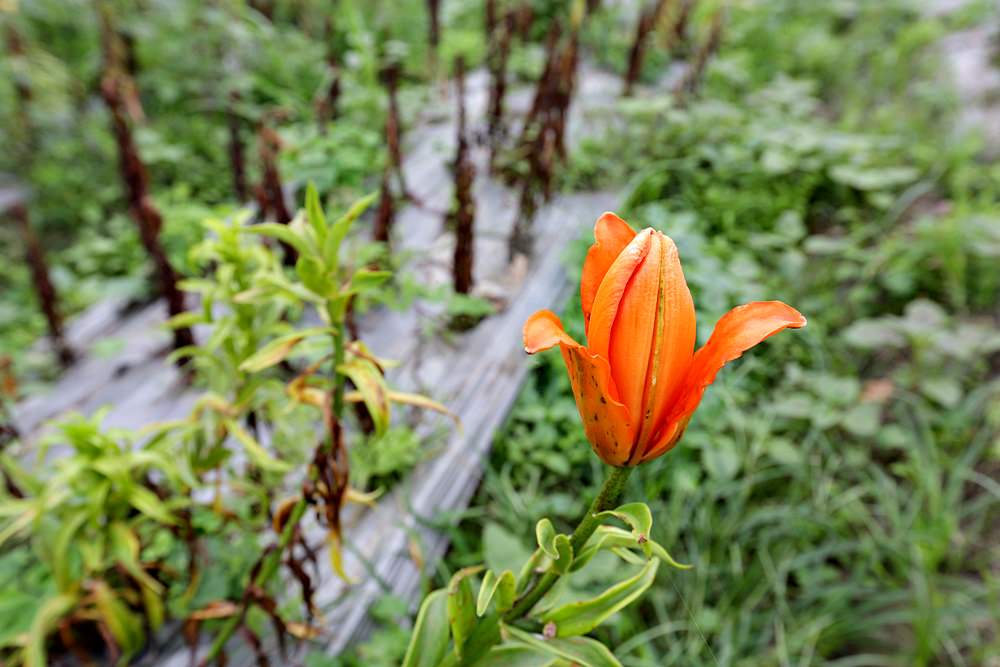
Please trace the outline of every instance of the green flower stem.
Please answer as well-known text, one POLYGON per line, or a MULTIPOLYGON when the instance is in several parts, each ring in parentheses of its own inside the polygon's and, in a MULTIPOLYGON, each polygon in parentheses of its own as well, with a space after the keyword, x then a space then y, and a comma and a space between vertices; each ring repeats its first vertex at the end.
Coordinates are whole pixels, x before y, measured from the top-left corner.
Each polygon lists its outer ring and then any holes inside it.
MULTIPOLYGON (((332 375, 334 380, 334 386, 332 400, 332 408, 335 416, 338 420, 343 416, 344 394, 344 380, 338 369, 344 363, 345 355, 345 329, 343 320, 333 320, 335 323, 336 330, 332 335, 332 340, 334 351, 332 371, 332 375)), ((331 318, 335 315, 331 311, 331 318)))
MULTIPOLYGON (((589 509, 575 529, 571 537, 572 552, 575 556, 580 553, 601 522, 597 515, 602 512, 616 508, 633 467, 609 467, 609 472, 598 494, 594 499, 589 509)), ((531 588, 523 594, 503 617, 504 621, 510 622, 527 615, 536 604, 553 586, 558 580, 560 575, 550 570, 531 588)))

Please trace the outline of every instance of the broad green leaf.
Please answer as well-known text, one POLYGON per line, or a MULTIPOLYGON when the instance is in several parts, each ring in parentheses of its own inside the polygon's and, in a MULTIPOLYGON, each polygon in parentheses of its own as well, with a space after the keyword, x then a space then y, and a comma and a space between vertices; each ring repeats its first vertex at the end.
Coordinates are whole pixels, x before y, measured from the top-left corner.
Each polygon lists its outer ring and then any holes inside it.
POLYGON ((555 658, 562 658, 582 667, 622 667, 621 663, 616 659, 609 649, 599 642, 590 638, 580 637, 545 639, 511 626, 505 626, 505 632, 520 645, 524 645, 549 654, 555 658))
POLYGON ((562 605, 543 614, 541 621, 555 624, 557 636, 564 637, 580 635, 589 632, 598 626, 605 620, 639 598, 653 584, 660 560, 651 559, 636 575, 609 588, 601 594, 591 599, 562 605))
POLYGON ((496 610, 502 613, 512 608, 516 595, 516 584, 514 574, 509 570, 503 571, 498 577, 493 570, 487 570, 484 576, 477 599, 476 611, 478 616, 483 616, 492 600, 496 598, 496 610))
POLYGON ((287 472, 292 468, 289 463, 279 460, 270 455, 262 445, 238 423, 231 419, 224 419, 223 423, 229 432, 238 440, 253 463, 261 469, 279 473, 287 472))
POLYGON ((447 604, 449 623, 457 657, 462 658, 464 643, 469 636, 476 622, 475 602, 469 578, 482 570, 481 566, 462 568, 452 576, 449 584, 447 604))
POLYGON ((348 377, 357 388, 372 418, 377 436, 383 435, 387 429, 389 424, 391 411, 388 388, 383 375, 374 363, 366 359, 355 357, 337 367, 338 372, 348 377))
POLYGON ((61 619, 72 610, 79 598, 74 594, 62 593, 46 600, 37 611, 31 624, 26 643, 24 655, 24 667, 44 667, 49 664, 47 658, 46 645, 49 634, 55 629, 61 619))
POLYGON ((308 338, 315 336, 334 333, 333 329, 325 327, 315 327, 304 329, 282 336, 271 341, 241 363, 239 367, 241 371, 250 372, 257 372, 277 364, 286 359, 295 347, 308 338))
POLYGON ((447 608, 447 594, 445 590, 439 589, 429 594, 424 600, 418 613, 412 633, 410 642, 403 660, 402 667, 438 667, 448 648, 449 638, 449 626, 447 608))

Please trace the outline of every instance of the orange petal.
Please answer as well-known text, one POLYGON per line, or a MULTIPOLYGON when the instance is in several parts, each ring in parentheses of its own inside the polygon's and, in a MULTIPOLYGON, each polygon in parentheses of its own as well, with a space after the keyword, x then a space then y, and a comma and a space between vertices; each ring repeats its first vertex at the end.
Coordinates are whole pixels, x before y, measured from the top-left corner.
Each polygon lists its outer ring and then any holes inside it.
POLYGON ((636 235, 618 255, 602 280, 593 304, 590 323, 587 332, 589 349, 594 353, 608 360, 612 329, 619 310, 619 306, 629 282, 650 250, 654 230, 646 229, 636 235))
POLYGON ((601 283, 615 260, 636 234, 628 224, 614 213, 606 212, 597 220, 594 230, 595 242, 588 251, 583 267, 580 292, 585 325, 589 326, 592 307, 601 283))
POLYGON ((526 353, 531 354, 549 349, 560 343, 574 346, 579 345, 573 338, 566 333, 558 316, 547 310, 540 310, 529 317, 523 328, 523 339, 526 353))
POLYGON ((781 302, 772 301, 768 302, 754 302, 734 308, 720 319, 707 343, 696 352, 684 379, 680 392, 672 402, 668 415, 659 429, 656 440, 646 449, 643 460, 654 458, 666 451, 678 440, 691 416, 699 404, 706 387, 713 382, 717 374, 726 363, 739 357, 745 351, 773 335, 787 328, 800 328, 806 325, 806 318, 793 308, 781 302))
POLYGON ((523 334, 526 351, 531 354, 560 345, 586 435, 594 450, 602 460, 612 465, 624 465, 633 447, 634 431, 627 409, 618 399, 618 391, 614 384, 607 360, 591 353, 583 346, 575 342, 564 330, 558 317, 549 311, 541 310, 531 316, 524 326, 523 334))
POLYGON ((578 409, 583 422, 586 435, 595 453, 605 462, 614 466, 621 466, 627 463, 633 447, 635 428, 627 407, 617 400, 618 391, 611 376, 610 368, 607 360, 592 353, 582 346, 574 346, 563 344, 561 348, 571 382, 578 409))
MULTIPOLYGON (((656 289, 653 331, 643 396, 641 414, 633 412, 641 423, 636 441, 640 444, 633 450, 633 464, 646 448, 646 442, 654 435, 655 430, 671 407, 673 400, 680 392, 693 356, 696 333, 696 318, 692 298, 685 279, 676 245, 668 236, 658 233, 653 237, 658 239, 657 250, 652 251, 646 261, 658 250, 660 258, 656 289)), ((618 368, 614 351, 627 346, 628 337, 619 338, 617 332, 625 313, 629 311, 626 301, 630 298, 631 284, 619 310, 620 314, 612 338, 612 358, 613 376, 617 379, 618 368)), ((638 273, 633 285, 638 282, 638 273)))

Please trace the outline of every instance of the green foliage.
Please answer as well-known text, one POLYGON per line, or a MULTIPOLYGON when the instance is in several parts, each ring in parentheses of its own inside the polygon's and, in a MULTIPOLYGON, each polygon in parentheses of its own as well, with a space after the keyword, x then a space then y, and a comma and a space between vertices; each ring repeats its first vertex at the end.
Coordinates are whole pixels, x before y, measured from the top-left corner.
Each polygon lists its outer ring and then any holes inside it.
POLYGON ((596 551, 614 555, 625 563, 624 574, 619 566, 618 582, 594 596, 583 597, 565 594, 570 582, 581 577, 580 568, 570 577, 571 566, 575 563, 570 536, 556 532, 551 521, 543 518, 536 525, 538 549, 524 561, 518 583, 510 569, 500 571, 482 566, 465 567, 454 574, 447 588, 432 592, 424 600, 419 611, 403 665, 482 665, 503 664, 502 659, 542 665, 570 663, 600 667, 619 664, 609 649, 596 641, 578 636, 592 631, 609 618, 637 601, 653 584, 663 548, 646 537, 652 527, 651 512, 640 503, 631 503, 615 510, 597 515, 598 519, 639 518, 635 533, 621 531, 623 539, 611 541, 599 533, 585 543, 581 553, 588 553, 588 562, 596 551), (542 585, 549 578, 556 579, 556 587, 541 591, 534 602, 520 603, 528 598, 531 590, 542 585), (545 639, 517 628, 525 624, 543 629, 545 639), (470 580, 482 573, 478 596, 474 596, 470 580))

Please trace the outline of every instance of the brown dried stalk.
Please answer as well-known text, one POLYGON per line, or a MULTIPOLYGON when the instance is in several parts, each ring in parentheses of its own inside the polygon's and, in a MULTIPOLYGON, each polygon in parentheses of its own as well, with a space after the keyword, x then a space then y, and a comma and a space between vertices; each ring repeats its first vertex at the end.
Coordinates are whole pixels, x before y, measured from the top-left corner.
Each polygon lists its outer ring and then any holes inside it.
MULTIPOLYGON (((158 276, 160 291, 167 303, 168 313, 172 318, 186 311, 184 294, 178 287, 178 278, 160 242, 159 236, 162 226, 162 217, 152 201, 147 171, 139 156, 127 116, 125 94, 131 87, 121 65, 119 49, 105 48, 105 54, 111 60, 105 60, 101 86, 101 94, 109 111, 113 133, 118 149, 120 169, 125 186, 130 213, 138 227, 142 243, 153 262, 158 276)), ((176 350, 194 344, 192 332, 189 327, 178 327, 173 329, 173 345, 176 350)), ((178 365, 184 365, 187 359, 179 358, 178 365)), ((106 7, 102 5, 102 16, 108 14, 106 7)), ((113 32, 105 30, 106 41, 113 32)))
POLYGON ((228 132, 228 152, 233 183, 234 191, 239 202, 247 202, 249 195, 246 173, 244 144, 242 136, 242 120, 237 110, 240 97, 238 91, 232 91, 229 96, 229 103, 226 109, 226 116, 228 132))
POLYGON ((623 95, 628 96, 632 94, 633 88, 640 76, 649 35, 659 22, 668 5, 670 0, 654 0, 653 4, 645 9, 640 15, 637 25, 635 37, 630 51, 627 70, 624 83, 623 95))
POLYGON ((332 16, 327 16, 325 22, 324 37, 327 44, 327 66, 331 76, 331 81, 324 95, 317 100, 316 105, 317 119, 321 133, 325 133, 327 124, 339 115, 339 101, 341 93, 341 77, 337 33, 332 16))
POLYGON ((373 225, 373 240, 389 245, 391 241, 391 232, 394 221, 395 207, 390 185, 390 177, 391 165, 387 163, 383 168, 380 187, 380 197, 373 225))
POLYGON ((499 147, 507 133, 504 121, 504 107, 507 85, 507 68, 515 29, 516 15, 512 11, 505 14, 502 21, 498 21, 496 15, 496 0, 487 0, 486 13, 486 25, 488 44, 487 66, 491 77, 487 115, 487 139, 490 151, 489 160, 490 172, 494 171, 499 147))
MULTIPOLYGON (((277 132, 268 125, 266 116, 258 125, 258 152, 262 175, 257 194, 258 201, 261 205, 262 215, 266 217, 268 213, 272 214, 276 222, 287 225, 293 219, 286 202, 283 184, 278 164, 278 156, 281 146, 281 141, 277 132)), ((297 253, 293 247, 282 241, 283 257, 284 265, 293 266, 297 260, 297 253)))
POLYGON ((384 67, 380 73, 382 82, 386 89, 388 101, 388 106, 385 125, 386 142, 392 167, 397 176, 401 197, 410 198, 409 190, 406 185, 403 167, 403 159, 401 141, 401 130, 400 113, 398 103, 398 87, 402 69, 398 63, 392 62, 384 67))
POLYGON ((286 225, 293 220, 285 200, 283 184, 278 164, 278 156, 281 146, 281 140, 277 132, 266 123, 262 121, 258 128, 258 150, 262 173, 262 185, 268 200, 268 210, 274 214, 275 221, 286 225))
POLYGON ((475 169, 469 154, 469 144, 467 136, 465 101, 465 69, 464 58, 458 57, 455 63, 455 71, 457 91, 458 123, 457 152, 453 166, 455 199, 448 221, 455 231, 456 240, 453 263, 453 284, 455 292, 468 295, 473 285, 475 202, 473 196, 475 169))
POLYGON ((440 13, 441 0, 426 0, 428 13, 428 38, 430 66, 432 73, 436 73, 441 32, 440 13))
POLYGON ((673 94, 678 104, 683 105, 688 97, 696 94, 702 83, 707 64, 720 47, 723 33, 723 13, 721 9, 714 14, 708 35, 695 54, 690 65, 683 76, 674 87, 673 94))
POLYGON ((580 24, 572 24, 562 49, 558 48, 558 26, 554 24, 547 40, 547 65, 538 83, 533 101, 522 130, 517 155, 528 168, 527 174, 521 175, 521 190, 518 216, 508 242, 508 254, 511 261, 519 254, 530 255, 532 251, 532 223, 541 201, 547 201, 551 196, 555 180, 555 164, 566 157, 566 129, 569 110, 574 92, 578 54, 580 24))
POLYGON ((63 327, 63 321, 59 306, 57 293, 51 280, 43 246, 31 227, 28 210, 24 203, 18 203, 11 209, 11 215, 16 224, 25 248, 26 260, 32 275, 34 285, 41 309, 46 319, 50 339, 62 365, 67 366, 73 362, 74 354, 66 342, 63 327))
POLYGON ((690 20, 695 4, 695 0, 682 0, 679 7, 668 37, 673 44, 679 45, 684 44, 688 36, 688 28, 690 20))
POLYGON ((248 5, 267 19, 268 21, 273 22, 275 9, 275 0, 249 0, 248 5))
MULTIPOLYGON (((9 210, 23 242, 29 267, 40 306, 46 319, 50 338, 61 364, 67 367, 74 359, 74 354, 66 342, 63 333, 63 322, 58 303, 57 293, 51 281, 43 246, 31 227, 28 209, 23 202, 19 201, 9 210)), ((30 107, 33 97, 32 89, 27 79, 22 77, 15 77, 15 88, 19 118, 23 135, 20 145, 22 154, 21 161, 25 168, 29 166, 34 154, 36 135, 30 116, 30 107)), ((12 22, 6 25, 6 39, 8 55, 12 58, 24 57, 24 45, 12 22)))

